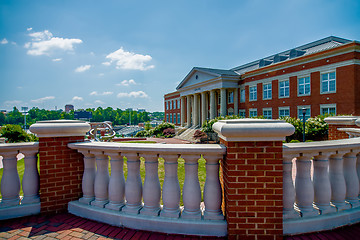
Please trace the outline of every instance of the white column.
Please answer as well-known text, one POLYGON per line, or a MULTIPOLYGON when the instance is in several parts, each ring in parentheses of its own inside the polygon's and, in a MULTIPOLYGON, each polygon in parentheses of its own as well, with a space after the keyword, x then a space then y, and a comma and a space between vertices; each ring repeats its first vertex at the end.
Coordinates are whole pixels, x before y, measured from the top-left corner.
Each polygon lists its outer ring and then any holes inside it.
POLYGON ((206 178, 203 197, 205 206, 204 219, 215 220, 220 220, 224 219, 221 209, 222 197, 222 192, 219 177, 219 156, 210 155, 208 156, 203 156, 206 160, 206 178))
POLYGON ((187 97, 186 95, 187 103, 187 127, 190 127, 192 125, 191 118, 191 97, 189 94, 187 97))
POLYGON ((359 191, 359 183, 356 168, 357 157, 355 152, 352 151, 344 155, 344 174, 346 186, 346 201, 350 203, 353 209, 354 208, 360 206, 358 197, 359 191))
POLYGON ((240 89, 236 88, 234 90, 234 115, 239 115, 239 92, 238 94, 239 90, 240 89))
POLYGON ((3 174, 1 182, 1 188, 2 200, 0 206, 2 207, 19 205, 20 201, 19 195, 20 189, 20 182, 19 175, 17 169, 17 152, 12 152, 6 153, 4 152, 0 155, 4 158, 2 159, 3 165, 3 174))
POLYGON ((97 171, 95 177, 94 186, 95 200, 91 202, 91 205, 96 206, 102 208, 108 203, 108 195, 109 175, 109 171, 108 169, 109 165, 109 161, 108 156, 104 155, 103 152, 94 152, 94 153, 96 160, 97 171))
POLYGON ((160 213, 160 216, 174 218, 179 218, 180 214, 180 210, 179 206, 180 200, 180 187, 177 173, 178 169, 178 154, 171 154, 167 155, 163 154, 160 156, 164 158, 164 162, 165 174, 162 192, 163 205, 163 209, 160 213))
POLYGON ((215 90, 211 90, 210 93, 210 119, 214 119, 216 117, 215 100, 216 102, 215 95, 215 90))
POLYGON ((220 91, 220 112, 221 116, 226 116, 227 114, 227 97, 226 90, 225 88, 221 88, 220 91))
POLYGON ((335 154, 330 156, 329 161, 329 174, 332 192, 332 194, 331 201, 333 205, 335 205, 338 211, 346 209, 347 209, 351 206, 347 206, 345 202, 346 192, 346 186, 343 169, 343 154, 335 154))
POLYGON ((207 93, 203 92, 201 94, 201 121, 200 125, 204 124, 206 121, 207 116, 206 99, 206 94, 207 93))
POLYGON ((25 168, 23 178, 22 184, 24 196, 21 202, 23 204, 35 203, 40 202, 39 191, 39 176, 37 166, 37 156, 38 150, 29 150, 27 151, 22 151, 22 152, 25 156, 24 160, 25 164, 25 168))
POLYGON ((141 210, 140 214, 145 215, 158 216, 160 211, 160 207, 161 189, 158 174, 158 155, 151 153, 143 153, 142 157, 145 157, 145 167, 146 173, 144 183, 143 192, 143 196, 144 206, 141 210))
POLYGON ((95 156, 87 151, 78 151, 81 152, 84 156, 84 172, 82 180, 82 187, 83 197, 79 199, 79 202, 83 203, 88 204, 95 199, 94 186, 96 172, 95 161, 95 156))
POLYGON ((128 153, 124 153, 127 159, 128 174, 125 186, 125 190, 126 204, 122 211, 132 214, 138 214, 142 206, 142 183, 140 173, 140 160, 137 154, 132 152, 128 153))
POLYGON ((198 109, 199 103, 199 99, 197 94, 194 94, 193 97, 194 101, 193 102, 193 126, 197 126, 199 123, 199 107, 198 109))
POLYGON ((201 201, 201 191, 198 176, 198 163, 199 155, 182 155, 182 157, 185 161, 185 178, 183 188, 183 199, 184 209, 181 215, 181 218, 192 219, 201 219, 200 203, 201 201))
POLYGON ((111 174, 109 184, 109 202, 105 207, 105 208, 118 211, 125 205, 125 181, 123 169, 123 158, 120 153, 114 152, 112 152, 107 154, 111 159, 110 158, 111 170, 111 174))
POLYGON ((329 165, 329 154, 324 154, 322 153, 314 157, 313 163, 314 167, 313 179, 314 189, 314 203, 319 210, 320 214, 324 214, 336 211, 335 207, 334 209, 330 204, 331 196, 331 188, 328 169, 329 165))
POLYGON ((295 201, 298 208, 300 209, 302 217, 306 217, 315 216, 320 213, 314 209, 312 204, 314 200, 314 189, 313 184, 311 180, 311 160, 312 156, 301 156, 296 158, 296 176, 295 181, 296 199, 295 201))
POLYGON ((284 219, 297 218, 301 216, 294 210, 295 195, 295 191, 294 184, 292 178, 292 165, 293 167, 292 161, 294 158, 294 156, 288 155, 284 155, 283 158, 283 217, 284 219))
POLYGON ((181 98, 181 126, 184 126, 185 124, 185 98, 183 95, 181 98))

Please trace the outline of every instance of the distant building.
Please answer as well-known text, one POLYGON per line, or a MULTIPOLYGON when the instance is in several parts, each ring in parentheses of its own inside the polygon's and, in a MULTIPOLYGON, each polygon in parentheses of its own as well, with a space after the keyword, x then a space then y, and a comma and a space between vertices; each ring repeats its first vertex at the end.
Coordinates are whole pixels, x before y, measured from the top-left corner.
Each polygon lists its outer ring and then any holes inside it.
POLYGON ((65 105, 65 112, 68 113, 71 111, 74 111, 74 106, 70 104, 66 104, 68 105, 65 105))
POLYGON ((305 117, 307 118, 328 113, 341 115, 345 114, 360 115, 360 43, 337 37, 330 36, 325 38, 230 69, 218 69, 194 67, 177 87, 175 92, 169 93, 164 96, 165 114, 165 121, 185 126, 201 126, 206 120, 225 115, 238 115, 244 117, 263 116, 269 119, 275 119, 286 116, 302 118, 302 109, 306 110, 305 117))
POLYGON ((138 109, 138 111, 137 109, 138 113, 146 112, 146 110, 144 109, 138 109))

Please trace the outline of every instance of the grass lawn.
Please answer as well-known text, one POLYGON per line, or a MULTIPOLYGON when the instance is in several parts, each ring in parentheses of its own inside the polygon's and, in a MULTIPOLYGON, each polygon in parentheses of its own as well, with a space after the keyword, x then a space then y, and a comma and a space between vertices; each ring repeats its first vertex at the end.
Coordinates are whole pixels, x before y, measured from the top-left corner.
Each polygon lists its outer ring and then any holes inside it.
MULTIPOLYGON (((200 158, 199 161, 199 168, 198 175, 201 189, 203 190, 206 178, 206 171, 205 162, 206 162, 204 158, 200 158)), ((180 158, 178 161, 178 177, 180 185, 181 193, 183 187, 185 176, 184 160, 180 158)), ((160 158, 159 157, 159 162, 158 171, 160 183, 161 187, 162 187, 164 179, 165 174, 164 167, 164 159, 160 158)), ((24 165, 24 159, 22 159, 17 162, 17 166, 20 179, 21 186, 20 193, 21 197, 23 195, 22 186, 22 180, 25 166, 24 165)), ((141 157, 140 172, 142 181, 144 184, 145 176, 145 159, 141 157)), ((124 170, 125 180, 127 177, 127 162, 125 157, 124 162, 124 170)), ((1 181, 3 174, 3 169, 0 169, 0 181, 1 181)), ((182 193, 180 202, 181 206, 183 202, 182 200, 182 193)), ((111 175, 111 173, 110 162, 109 164, 109 171, 111 175)), ((1 195, 0 193, 0 197, 1 199, 1 195)))

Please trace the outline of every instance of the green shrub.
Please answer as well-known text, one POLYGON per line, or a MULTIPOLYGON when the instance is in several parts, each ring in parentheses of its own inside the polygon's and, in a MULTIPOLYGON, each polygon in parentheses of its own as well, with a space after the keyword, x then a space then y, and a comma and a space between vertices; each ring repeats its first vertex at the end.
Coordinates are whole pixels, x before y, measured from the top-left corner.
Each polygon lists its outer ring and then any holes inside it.
POLYGON ((8 142, 13 143, 19 142, 23 142, 38 141, 38 139, 35 135, 26 133, 22 128, 18 125, 7 124, 7 125, 2 126, 0 132, 0 136, 6 138, 8 142))

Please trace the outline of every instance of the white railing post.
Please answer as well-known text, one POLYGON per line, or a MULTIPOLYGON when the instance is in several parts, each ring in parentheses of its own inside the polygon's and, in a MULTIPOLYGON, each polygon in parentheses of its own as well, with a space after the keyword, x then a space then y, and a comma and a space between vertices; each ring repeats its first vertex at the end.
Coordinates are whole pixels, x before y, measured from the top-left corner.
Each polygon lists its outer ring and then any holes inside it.
POLYGON ((139 155, 145 158, 145 167, 146 173, 144 182, 143 193, 143 197, 144 205, 139 214, 146 215, 158 216, 160 211, 160 207, 161 189, 158 174, 158 155, 153 153, 147 153, 145 152, 139 155))
POLYGON ((219 160, 222 156, 221 157, 214 155, 207 155, 202 157, 204 157, 206 161, 206 178, 203 195, 205 207, 204 215, 204 219, 213 220, 217 220, 224 219, 221 209, 222 198, 222 194, 220 182, 219 177, 219 160))
POLYGON ((127 164, 128 170, 127 179, 125 185, 125 190, 126 204, 122 211, 132 214, 138 214, 140 210, 142 207, 142 183, 140 173, 140 160, 137 153, 133 152, 129 152, 127 153, 123 153, 127 159, 127 164))
POLYGON ((95 178, 96 174, 95 160, 95 156, 92 154, 87 150, 80 151, 84 156, 84 172, 82 180, 82 187, 83 197, 79 198, 79 202, 86 204, 90 204, 95 198, 94 187, 95 178))
POLYGON ((184 209, 181 215, 181 218, 192 219, 201 219, 200 202, 201 204, 201 191, 198 176, 198 165, 199 155, 187 155, 184 154, 180 156, 185 160, 185 177, 183 189, 183 197, 184 209))
POLYGON ((293 168, 292 160, 296 157, 293 155, 285 155, 284 153, 283 160, 283 219, 298 218, 300 217, 299 213, 294 210, 295 194, 295 189, 292 176, 292 166, 293 168))
POLYGON ((331 197, 331 187, 328 168, 329 168, 329 154, 324 153, 320 153, 319 155, 314 156, 313 164, 314 166, 314 172, 313 176, 314 190, 315 193, 314 198, 314 203, 319 210, 320 214, 324 214, 336 211, 336 209, 331 207, 330 203, 331 197))
POLYGON ((175 218, 179 218, 180 214, 180 210, 179 206, 180 200, 180 188, 177 171, 178 171, 178 154, 163 154, 159 157, 164 157, 164 162, 165 174, 162 192, 163 208, 159 215, 163 217, 175 218))
POLYGON ((343 155, 345 154, 341 154, 337 152, 337 153, 330 156, 329 161, 329 174, 332 192, 331 203, 336 206, 336 207, 338 211, 350 208, 350 206, 347 206, 345 202, 346 192, 346 186, 343 169, 343 155))
POLYGON ((109 202, 105 207, 105 208, 119 211, 125 204, 125 181, 123 169, 123 158, 120 153, 116 152, 110 152, 106 155, 110 156, 111 172, 108 191, 109 191, 109 202))
POLYGON ((346 186, 346 201, 350 203, 352 208, 359 207, 360 205, 358 197, 359 189, 359 183, 357 174, 356 169, 356 164, 357 158, 356 156, 357 152, 353 152, 353 150, 351 150, 351 152, 346 153, 343 158, 344 162, 343 167, 346 186))
POLYGON ((2 162, 3 160, 3 174, 1 183, 1 187, 2 201, 0 206, 4 207, 7 206, 14 206, 19 205, 20 201, 19 195, 20 189, 20 181, 17 169, 17 157, 18 151, 14 152, 5 152, 1 153, 2 157, 3 157, 2 162))
POLYGON ((102 208, 108 203, 108 194, 109 176, 109 172, 108 168, 109 164, 109 160, 107 155, 104 155, 104 152, 96 152, 92 153, 95 155, 97 169, 95 177, 94 186, 95 200, 91 202, 91 205, 96 206, 102 208))
POLYGON ((33 150, 29 150, 21 151, 25 156, 24 160, 25 168, 22 183, 23 190, 24 196, 21 202, 21 204, 25 204, 36 203, 40 202, 39 191, 39 175, 37 167, 37 155, 38 151, 39 150, 35 149, 33 150))
POLYGON ((300 154, 300 157, 297 157, 296 162, 296 170, 297 168, 295 182, 296 198, 295 202, 301 213, 301 217, 307 217, 314 216, 320 213, 313 208, 314 194, 314 188, 313 184, 311 180, 311 160, 312 156, 308 155, 300 154))

